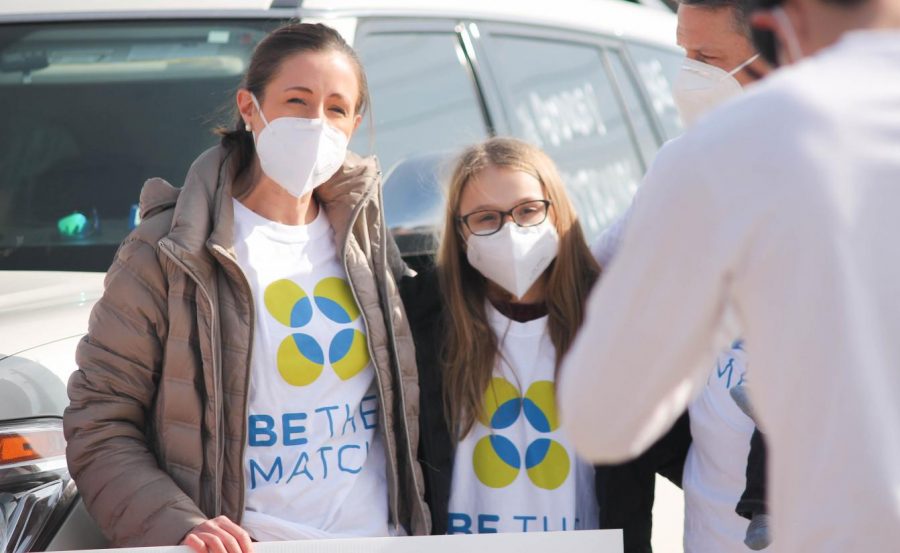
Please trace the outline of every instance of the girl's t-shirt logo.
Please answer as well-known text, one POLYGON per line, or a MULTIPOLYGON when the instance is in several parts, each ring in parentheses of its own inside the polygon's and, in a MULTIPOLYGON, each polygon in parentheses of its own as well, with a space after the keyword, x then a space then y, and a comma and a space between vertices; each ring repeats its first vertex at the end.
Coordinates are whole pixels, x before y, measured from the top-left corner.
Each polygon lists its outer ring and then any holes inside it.
MULTIPOLYGON (((504 378, 494 377, 485 393, 483 411, 478 421, 491 430, 491 434, 482 438, 476 443, 473 453, 473 468, 480 482, 486 486, 494 488, 503 488, 513 483, 521 471, 522 457, 514 442, 496 431, 509 428, 517 422, 522 414, 531 427, 541 433, 551 433, 559 428, 553 382, 545 380, 532 383, 523 397, 517 387, 504 378)), ((571 462, 565 448, 556 440, 541 437, 531 442, 525 449, 524 464, 529 478, 536 487, 549 490, 557 489, 565 482, 569 474, 571 462)))
MULTIPOLYGON (((264 303, 270 315, 282 325, 295 329, 301 329, 309 325, 318 314, 338 325, 350 325, 360 318, 360 312, 347 281, 337 277, 326 277, 315 285, 312 301, 304 289, 289 279, 276 280, 267 287, 264 294, 264 303)), ((276 357, 278 372, 287 383, 297 387, 306 386, 316 381, 323 371, 326 359, 322 345, 310 335, 302 332, 295 332, 286 337, 279 346, 276 357)), ((369 365, 370 359, 366 337, 364 333, 354 328, 343 328, 335 333, 328 346, 327 361, 340 379, 346 381, 360 373, 369 365)))

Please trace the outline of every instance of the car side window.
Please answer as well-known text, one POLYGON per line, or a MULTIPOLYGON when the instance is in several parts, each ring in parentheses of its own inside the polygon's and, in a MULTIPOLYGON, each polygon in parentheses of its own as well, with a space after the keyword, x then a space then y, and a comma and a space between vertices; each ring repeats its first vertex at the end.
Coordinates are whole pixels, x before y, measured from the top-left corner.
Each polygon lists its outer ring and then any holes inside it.
POLYGON ((500 85, 513 133, 545 150, 557 164, 577 210, 587 238, 591 241, 629 206, 643 173, 643 166, 632 137, 630 127, 605 65, 601 47, 590 44, 498 34, 492 36, 489 46, 491 65, 500 85))
POLYGON ((611 70, 615 76, 618 87, 621 92, 626 109, 631 119, 636 137, 644 160, 647 165, 652 161, 659 146, 659 139, 654 129, 648 109, 641 97, 640 90, 631 73, 627 68, 620 52, 607 50, 611 70))
POLYGON ((681 119, 674 101, 672 92, 674 80, 680 69, 684 56, 674 51, 668 51, 661 48, 632 43, 628 49, 650 99, 652 106, 664 129, 668 140, 677 136, 684 130, 681 119))
POLYGON ((386 175, 399 162, 405 159, 438 151, 451 151, 486 138, 488 133, 475 87, 457 35, 451 32, 393 32, 389 33, 365 34, 358 39, 356 47, 366 71, 371 96, 372 120, 366 117, 354 136, 351 149, 361 154, 377 153, 386 175), (369 124, 374 119, 374 127, 369 124))

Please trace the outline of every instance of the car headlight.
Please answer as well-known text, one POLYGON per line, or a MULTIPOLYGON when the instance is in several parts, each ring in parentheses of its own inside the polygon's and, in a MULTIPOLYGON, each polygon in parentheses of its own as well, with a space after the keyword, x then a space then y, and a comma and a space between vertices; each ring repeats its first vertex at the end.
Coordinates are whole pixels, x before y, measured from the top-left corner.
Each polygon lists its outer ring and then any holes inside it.
POLYGON ((67 468, 65 456, 65 441, 60 418, 47 418, 0 423, 0 553, 22 553, 41 549, 46 546, 52 532, 66 514, 76 495, 76 490, 67 468))

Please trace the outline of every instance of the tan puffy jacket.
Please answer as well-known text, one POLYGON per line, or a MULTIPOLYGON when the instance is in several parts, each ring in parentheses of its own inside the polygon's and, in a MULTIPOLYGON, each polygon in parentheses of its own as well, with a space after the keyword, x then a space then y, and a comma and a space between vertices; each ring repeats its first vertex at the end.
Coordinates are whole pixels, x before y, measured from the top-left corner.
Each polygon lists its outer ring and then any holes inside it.
MULTIPOLYGON (((88 510, 115 547, 177 544, 197 523, 222 514, 239 523, 244 509, 245 484, 243 466, 254 306, 249 285, 234 258, 230 166, 222 148, 207 150, 192 166, 180 191, 159 178, 148 181, 140 197, 144 222, 124 240, 106 277, 106 291, 91 313, 89 332, 77 348, 77 369, 67 386, 71 403, 64 416, 68 464, 88 510)), ((413 343, 395 282, 405 268, 385 228, 381 211, 381 178, 375 160, 349 154, 342 169, 315 193, 335 232, 335 239, 367 328, 380 399, 380 425, 387 451, 389 500, 392 524, 415 534, 428 534, 430 523, 416 451, 418 440, 418 388, 413 343)))

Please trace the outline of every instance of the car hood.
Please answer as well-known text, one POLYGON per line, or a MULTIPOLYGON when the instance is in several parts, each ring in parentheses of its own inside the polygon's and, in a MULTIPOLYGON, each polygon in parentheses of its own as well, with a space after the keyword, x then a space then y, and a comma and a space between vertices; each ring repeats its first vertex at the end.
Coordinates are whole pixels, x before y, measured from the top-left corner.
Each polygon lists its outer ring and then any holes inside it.
POLYGON ((25 272, 0 271, 0 421, 40 417, 61 417, 67 404, 66 385, 70 375, 76 369, 75 350, 81 337, 87 330, 90 311, 103 292, 103 273, 25 272))
POLYGON ((103 273, 43 272, 18 271, 0 271, 0 359, 21 353, 39 346, 86 333, 91 308, 103 293, 103 273))

